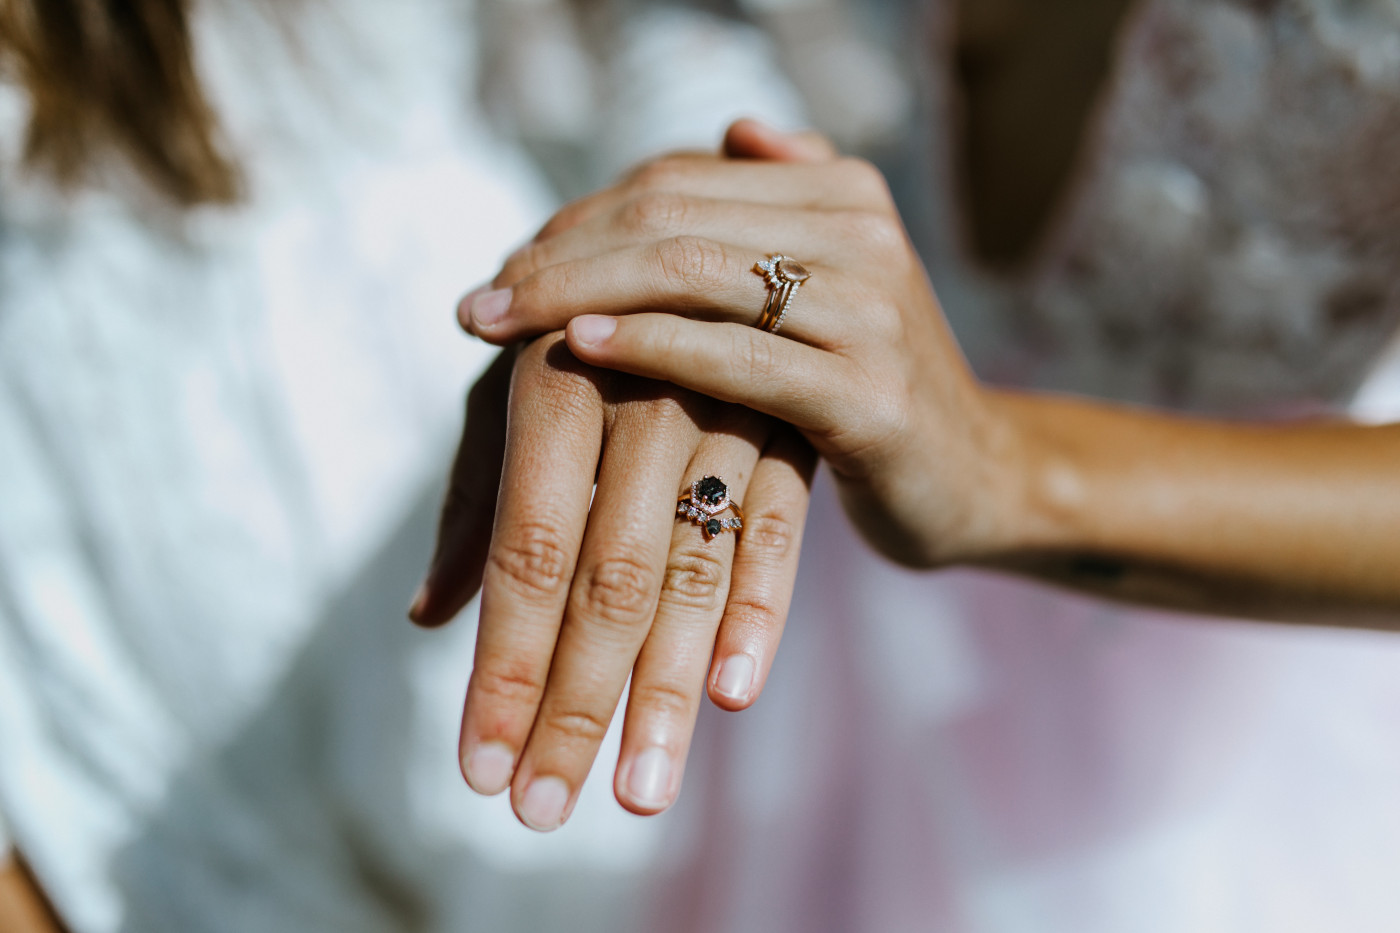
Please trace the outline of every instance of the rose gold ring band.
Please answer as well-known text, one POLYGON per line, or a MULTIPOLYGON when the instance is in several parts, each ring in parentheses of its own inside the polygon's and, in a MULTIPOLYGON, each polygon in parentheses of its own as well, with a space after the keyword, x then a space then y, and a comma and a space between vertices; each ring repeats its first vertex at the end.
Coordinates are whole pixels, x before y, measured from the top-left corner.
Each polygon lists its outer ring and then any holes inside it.
POLYGON ((811 272, 801 263, 782 254, 774 254, 755 264, 754 271, 765 279, 768 289, 768 298, 755 326, 768 333, 776 333, 782 325, 798 288, 811 277, 811 272))
POLYGON ((739 504, 730 497, 727 485, 719 477, 708 476, 693 482, 689 490, 678 497, 676 515, 699 526, 707 542, 727 531, 738 534, 743 526, 743 512, 739 504), (731 516, 720 517, 725 511, 732 512, 731 516))

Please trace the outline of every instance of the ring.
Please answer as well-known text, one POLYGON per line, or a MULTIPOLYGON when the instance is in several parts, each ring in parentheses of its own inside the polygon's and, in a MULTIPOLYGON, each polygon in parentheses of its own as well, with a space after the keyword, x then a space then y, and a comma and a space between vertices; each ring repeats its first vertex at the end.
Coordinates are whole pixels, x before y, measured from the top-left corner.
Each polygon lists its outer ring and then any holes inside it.
POLYGON ((689 490, 678 498, 676 515, 700 526, 707 542, 726 531, 732 531, 737 535, 743 526, 743 512, 739 505, 731 499, 727 486, 721 478, 712 475, 693 482, 689 490), (727 510, 733 512, 733 517, 719 518, 719 514, 727 510))
POLYGON ((769 333, 776 333, 782 324, 794 295, 801 284, 811 277, 811 272, 798 261, 781 254, 773 254, 768 259, 757 262, 753 270, 765 279, 769 292, 767 302, 755 326, 769 333))

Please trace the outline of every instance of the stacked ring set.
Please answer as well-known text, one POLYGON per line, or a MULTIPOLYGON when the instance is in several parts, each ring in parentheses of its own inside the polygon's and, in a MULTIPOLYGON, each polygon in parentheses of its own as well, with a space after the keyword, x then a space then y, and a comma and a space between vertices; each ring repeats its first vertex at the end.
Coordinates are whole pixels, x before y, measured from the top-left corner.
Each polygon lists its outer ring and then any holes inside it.
MULTIPOLYGON (((678 498, 676 516, 699 526, 707 542, 727 531, 738 534, 743 526, 743 510, 730 496, 727 486, 720 477, 707 476, 692 483, 689 490, 678 498), (732 512, 731 516, 720 517, 726 511, 732 512)), ((799 287, 811 277, 811 272, 798 261, 781 254, 774 254, 755 264, 754 271, 765 279, 769 296, 755 326, 768 333, 776 333, 783 323, 794 296, 799 287)))
POLYGON ((743 526, 743 513, 739 505, 731 499, 727 485, 719 477, 707 476, 692 483, 690 490, 679 497, 676 512, 678 517, 684 518, 701 527, 705 540, 709 541, 726 531, 731 531, 737 534, 743 526), (719 517, 726 510, 733 512, 732 516, 719 517))

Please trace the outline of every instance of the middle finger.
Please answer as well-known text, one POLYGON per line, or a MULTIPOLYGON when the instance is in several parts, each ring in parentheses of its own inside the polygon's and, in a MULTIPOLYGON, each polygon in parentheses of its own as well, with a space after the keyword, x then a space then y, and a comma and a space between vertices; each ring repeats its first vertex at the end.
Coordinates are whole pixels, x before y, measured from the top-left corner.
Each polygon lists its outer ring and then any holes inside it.
POLYGON ((512 785, 512 804, 523 823, 539 831, 553 830, 567 818, 604 735, 652 621, 664 574, 674 511, 674 489, 698 437, 698 430, 679 404, 642 398, 623 402, 617 407, 599 465, 596 490, 543 697, 512 785))

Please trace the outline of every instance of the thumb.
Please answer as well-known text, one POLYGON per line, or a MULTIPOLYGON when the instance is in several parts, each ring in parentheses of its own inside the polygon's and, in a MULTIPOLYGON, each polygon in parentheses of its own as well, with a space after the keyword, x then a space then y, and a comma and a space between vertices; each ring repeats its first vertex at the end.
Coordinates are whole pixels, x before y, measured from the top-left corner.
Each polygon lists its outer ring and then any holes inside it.
POLYGON ((838 153, 833 144, 825 137, 814 131, 786 133, 753 119, 736 120, 727 130, 722 147, 725 155, 732 158, 743 158, 793 162, 823 162, 836 158, 838 153))

